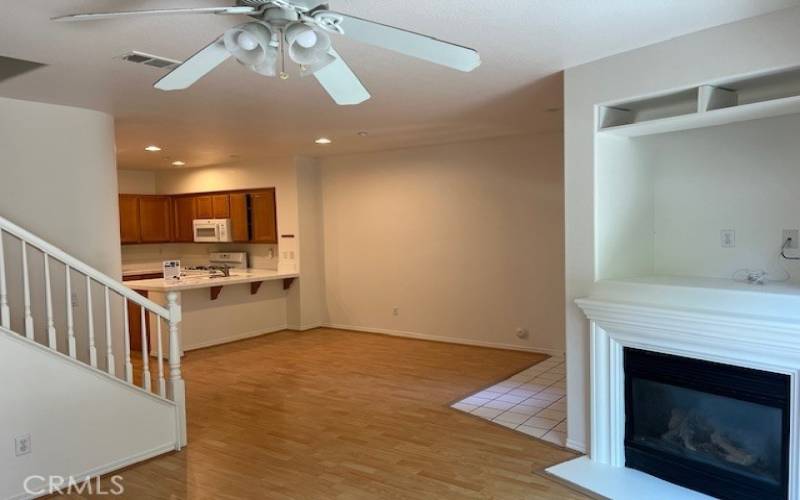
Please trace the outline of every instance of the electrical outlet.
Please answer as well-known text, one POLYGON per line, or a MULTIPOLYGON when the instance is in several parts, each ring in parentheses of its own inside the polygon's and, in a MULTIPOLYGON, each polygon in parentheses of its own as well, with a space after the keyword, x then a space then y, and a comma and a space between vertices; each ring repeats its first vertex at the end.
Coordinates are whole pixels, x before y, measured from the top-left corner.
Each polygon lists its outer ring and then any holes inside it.
POLYGON ((16 456, 21 456, 26 455, 31 453, 31 438, 30 434, 29 434, 15 438, 15 452, 16 456))
POLYGON ((782 232, 782 240, 781 244, 786 246, 782 248, 791 249, 796 249, 800 248, 800 232, 796 229, 788 230, 790 229, 784 229, 782 232), (786 242, 791 239, 788 244, 786 242))
POLYGON ((518 328, 516 331, 516 336, 521 339, 527 339, 529 336, 529 330, 525 328, 518 328))
POLYGON ((78 302, 78 294, 76 291, 72 291, 71 294, 71 298, 70 300, 72 308, 77 308, 79 303, 78 302))
POLYGON ((392 312, 393 316, 399 316, 399 307, 395 306, 394 308, 393 306, 392 312))
POLYGON ((725 229, 720 231, 720 243, 722 248, 735 248, 735 230, 731 229, 725 229))

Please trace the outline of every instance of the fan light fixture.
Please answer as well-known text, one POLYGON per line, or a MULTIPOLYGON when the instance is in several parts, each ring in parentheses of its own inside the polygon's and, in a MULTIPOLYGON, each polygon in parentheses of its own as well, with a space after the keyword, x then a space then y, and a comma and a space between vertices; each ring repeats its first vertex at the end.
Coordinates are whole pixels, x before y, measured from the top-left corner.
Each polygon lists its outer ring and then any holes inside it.
POLYGON ((327 33, 320 29, 315 29, 303 23, 294 23, 286 29, 286 40, 290 58, 296 63, 304 66, 313 68, 313 72, 320 70, 329 64, 335 61, 335 57, 330 54, 331 44, 331 38, 327 33))
POLYGON ((275 76, 277 72, 278 51, 273 41, 275 37, 268 24, 261 22, 251 22, 229 29, 223 36, 223 40, 226 50, 243 65, 255 72, 267 76, 275 76))
POLYGON ((324 137, 321 137, 315 140, 315 142, 316 144, 321 145, 328 145, 332 143, 332 140, 328 138, 324 137))
POLYGON ((285 80, 291 75, 286 66, 287 59, 300 64, 300 76, 313 75, 328 95, 339 105, 357 105, 369 99, 370 93, 341 56, 331 45, 331 34, 335 33, 355 41, 385 49, 464 72, 471 72, 481 64, 480 56, 476 50, 430 36, 330 10, 329 0, 219 0, 228 5, 208 7, 170 8, 72 14, 52 19, 61 22, 73 22, 120 18, 134 16, 155 16, 179 14, 241 16, 248 16, 250 21, 230 29, 178 65, 154 84, 155 88, 165 91, 185 90, 233 56, 250 70, 265 76, 276 76, 285 80))
POLYGON ((158 152, 162 150, 163 149, 155 145, 147 145, 149 146, 145 147, 145 150, 149 152, 158 152))

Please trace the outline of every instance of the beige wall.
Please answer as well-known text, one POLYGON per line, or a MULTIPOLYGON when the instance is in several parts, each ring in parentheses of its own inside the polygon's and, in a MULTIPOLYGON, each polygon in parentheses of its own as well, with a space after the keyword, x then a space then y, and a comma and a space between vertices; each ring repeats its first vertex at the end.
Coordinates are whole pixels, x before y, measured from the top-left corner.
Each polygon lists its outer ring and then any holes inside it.
POLYGON ((122 194, 156 194, 156 171, 151 171, 118 170, 119 192, 122 194))
POLYGON ((338 326, 489 345, 525 348, 550 352, 563 352, 563 277, 563 216, 562 137, 558 134, 469 143, 324 159, 321 166, 324 215, 325 283, 329 323, 338 326), (515 332, 518 327, 530 329, 530 339, 518 339, 515 332))

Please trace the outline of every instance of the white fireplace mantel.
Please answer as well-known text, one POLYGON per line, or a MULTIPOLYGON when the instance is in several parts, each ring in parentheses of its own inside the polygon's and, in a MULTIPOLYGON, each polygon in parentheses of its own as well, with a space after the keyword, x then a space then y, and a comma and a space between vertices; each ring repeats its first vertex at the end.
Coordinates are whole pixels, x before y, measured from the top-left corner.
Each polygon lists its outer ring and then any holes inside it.
POLYGON ((623 348, 629 347, 785 374, 791 376, 791 399, 789 462, 789 499, 798 499, 798 459, 800 455, 800 434, 798 426, 798 375, 800 371, 800 286, 779 284, 754 285, 728 280, 696 278, 647 277, 627 280, 599 281, 589 297, 575 301, 590 320, 590 395, 591 430, 590 460, 583 458, 547 469, 551 473, 607 497, 624 499, 624 480, 614 482, 610 474, 627 474, 628 479, 635 478, 635 498, 664 497, 665 488, 674 488, 671 498, 704 498, 704 496, 625 467, 624 444, 625 426, 623 348), (591 471, 593 467, 605 470, 602 474, 591 471), (651 497, 642 488, 652 488, 651 497))

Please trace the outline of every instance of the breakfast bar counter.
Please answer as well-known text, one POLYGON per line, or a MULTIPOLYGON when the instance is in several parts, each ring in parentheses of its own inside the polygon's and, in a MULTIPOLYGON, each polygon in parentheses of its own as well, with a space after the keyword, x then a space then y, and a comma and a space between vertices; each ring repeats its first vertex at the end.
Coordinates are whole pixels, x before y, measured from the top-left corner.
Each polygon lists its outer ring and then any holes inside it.
POLYGON ((292 292, 292 283, 299 277, 299 273, 264 269, 230 269, 230 276, 223 276, 219 273, 185 273, 178 279, 146 279, 126 281, 126 285, 135 290, 147 293, 148 298, 166 306, 168 295, 174 294, 182 310, 182 321, 179 325, 184 351, 188 351, 257 336, 285 329, 287 325, 287 299, 292 292))

